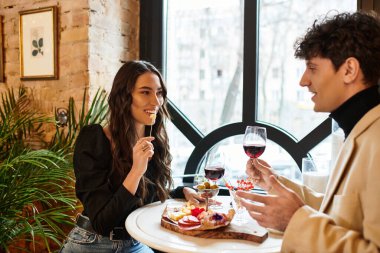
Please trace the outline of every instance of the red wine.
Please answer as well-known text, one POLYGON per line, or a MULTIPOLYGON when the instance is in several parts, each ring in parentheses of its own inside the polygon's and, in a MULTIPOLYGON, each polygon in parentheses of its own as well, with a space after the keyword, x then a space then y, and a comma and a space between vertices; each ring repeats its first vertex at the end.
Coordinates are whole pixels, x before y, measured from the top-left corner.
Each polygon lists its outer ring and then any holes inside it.
POLYGON ((205 168, 205 177, 209 179, 210 180, 217 180, 223 177, 225 172, 225 169, 221 167, 209 167, 205 168))
POLYGON ((255 145, 243 145, 244 150, 248 157, 249 156, 251 158, 258 158, 264 151, 266 147, 266 145, 257 145, 253 144, 255 145))

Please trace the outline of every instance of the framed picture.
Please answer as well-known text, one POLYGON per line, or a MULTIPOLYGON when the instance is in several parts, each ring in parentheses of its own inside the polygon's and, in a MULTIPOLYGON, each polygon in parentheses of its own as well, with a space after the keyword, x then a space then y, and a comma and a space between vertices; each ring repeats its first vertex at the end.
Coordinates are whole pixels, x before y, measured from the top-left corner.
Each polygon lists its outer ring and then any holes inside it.
POLYGON ((54 79, 58 79, 57 52, 57 7, 55 6, 32 10, 22 11, 19 12, 20 18, 20 72, 21 80, 31 80, 54 79))
POLYGON ((2 28, 3 18, 4 17, 0 16, 0 82, 4 82, 4 64, 3 47, 3 32, 2 28))

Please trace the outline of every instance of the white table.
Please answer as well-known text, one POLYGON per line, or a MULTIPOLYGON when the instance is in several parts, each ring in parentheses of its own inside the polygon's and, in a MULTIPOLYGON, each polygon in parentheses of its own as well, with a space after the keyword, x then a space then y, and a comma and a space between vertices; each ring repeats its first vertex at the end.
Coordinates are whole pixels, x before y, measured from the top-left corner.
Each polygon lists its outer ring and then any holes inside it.
MULTIPOLYGON (((171 200, 166 201, 165 203, 157 202, 147 205, 136 210, 129 215, 125 223, 128 233, 137 240, 147 245, 152 248, 165 252, 213 252, 211 253, 220 252, 280 252, 282 240, 282 236, 274 233, 269 233, 269 237, 261 244, 243 240, 231 239, 212 239, 189 236, 174 232, 160 226, 161 216, 165 208, 168 203, 179 202, 179 200, 171 200)), ((229 203, 229 196, 218 196, 218 200, 229 203)))

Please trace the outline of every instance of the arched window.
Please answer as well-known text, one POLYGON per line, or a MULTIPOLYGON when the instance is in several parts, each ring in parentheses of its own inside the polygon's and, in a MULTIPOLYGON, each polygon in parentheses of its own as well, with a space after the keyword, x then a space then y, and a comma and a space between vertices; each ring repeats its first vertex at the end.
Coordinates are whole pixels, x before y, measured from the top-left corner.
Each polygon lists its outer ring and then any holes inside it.
MULTIPOLYGON (((358 8, 375 9, 379 1, 334 0, 304 1, 300 0, 286 1, 268 0, 254 1, 232 0, 141 0, 140 58, 151 62, 160 68, 165 77, 168 87, 169 107, 173 122, 169 126, 174 175, 192 174, 196 173, 206 152, 217 144, 227 152, 230 170, 234 173, 244 173, 246 158, 242 146, 242 136, 247 125, 258 125, 267 127, 268 144, 263 156, 279 173, 299 180, 302 157, 310 155, 321 157, 325 161, 333 161, 335 156, 336 142, 332 134, 332 123, 327 114, 313 112, 307 89, 299 87, 298 82, 304 70, 304 62, 293 58, 293 44, 297 38, 303 35, 316 18, 329 14, 346 11, 353 11, 358 8)), ((185 178, 184 182, 192 183, 193 177, 185 178)))

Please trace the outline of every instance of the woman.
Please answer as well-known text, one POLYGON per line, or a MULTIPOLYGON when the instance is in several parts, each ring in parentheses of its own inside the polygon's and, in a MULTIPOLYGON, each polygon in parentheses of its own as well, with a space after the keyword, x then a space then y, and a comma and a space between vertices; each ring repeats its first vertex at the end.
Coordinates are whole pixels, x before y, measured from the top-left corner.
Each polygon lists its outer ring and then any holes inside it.
POLYGON ((201 200, 193 189, 180 187, 171 191, 172 181, 170 168, 171 158, 167 134, 163 122, 168 118, 167 103, 167 90, 160 74, 156 68, 148 62, 140 61, 130 61, 122 66, 115 77, 108 101, 109 105, 109 121, 107 126, 91 125, 84 127, 80 133, 77 140, 74 153, 74 167, 76 178, 76 193, 84 208, 82 214, 78 216, 76 226, 70 233, 60 252, 153 252, 148 247, 130 237, 125 228, 124 223, 128 215, 139 207, 159 200, 163 203, 168 197, 183 198, 192 201, 201 200))

